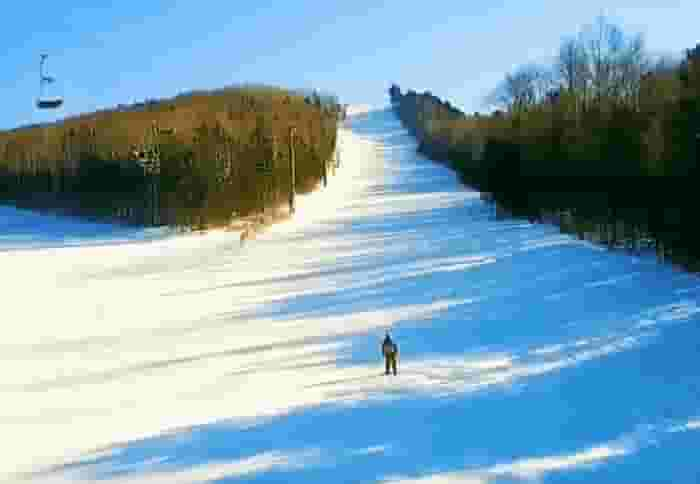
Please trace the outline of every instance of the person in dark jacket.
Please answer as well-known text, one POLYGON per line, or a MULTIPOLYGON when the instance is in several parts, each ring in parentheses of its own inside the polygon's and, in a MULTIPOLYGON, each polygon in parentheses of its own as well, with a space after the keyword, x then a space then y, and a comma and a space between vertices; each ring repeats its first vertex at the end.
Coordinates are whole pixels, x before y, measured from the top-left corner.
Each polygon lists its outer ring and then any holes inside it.
POLYGON ((397 368, 398 348, 397 344, 393 342, 388 331, 382 344, 382 353, 385 359, 385 374, 388 375, 392 369, 393 375, 397 375, 397 368))

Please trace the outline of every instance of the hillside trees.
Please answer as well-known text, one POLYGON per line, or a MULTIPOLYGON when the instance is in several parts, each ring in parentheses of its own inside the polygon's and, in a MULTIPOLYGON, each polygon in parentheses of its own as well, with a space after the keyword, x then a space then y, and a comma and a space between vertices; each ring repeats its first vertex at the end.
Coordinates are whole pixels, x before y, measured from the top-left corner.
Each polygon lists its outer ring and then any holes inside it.
POLYGON ((321 180, 323 166, 332 156, 336 143, 337 125, 342 109, 334 96, 316 93, 307 96, 277 88, 247 86, 207 92, 193 92, 167 100, 160 100, 83 115, 54 124, 21 128, 0 133, 0 200, 22 206, 60 209, 83 215, 121 218, 132 223, 147 223, 151 220, 180 225, 226 224, 233 212, 243 215, 283 202, 289 190, 289 127, 296 126, 296 182, 298 191, 309 191, 321 180), (272 173, 265 177, 256 172, 256 161, 272 161, 272 173), (151 172, 142 166, 159 166, 159 172, 151 172), (148 211, 158 211, 157 218, 148 211))
POLYGON ((441 161, 449 161, 466 183, 489 192, 514 213, 534 217, 550 211, 567 211, 576 214, 580 223, 598 225, 600 236, 612 244, 632 234, 645 234, 682 259, 699 259, 700 251, 695 230, 694 186, 699 182, 698 165, 700 122, 700 46, 689 49, 680 63, 663 59, 652 63, 640 35, 628 35, 602 16, 577 35, 563 40, 551 66, 527 64, 508 73, 487 99, 499 109, 488 115, 466 115, 455 111, 430 93, 418 94, 410 90, 402 96, 399 86, 392 86, 390 96, 395 100, 395 110, 408 129, 418 137, 420 151, 441 161))

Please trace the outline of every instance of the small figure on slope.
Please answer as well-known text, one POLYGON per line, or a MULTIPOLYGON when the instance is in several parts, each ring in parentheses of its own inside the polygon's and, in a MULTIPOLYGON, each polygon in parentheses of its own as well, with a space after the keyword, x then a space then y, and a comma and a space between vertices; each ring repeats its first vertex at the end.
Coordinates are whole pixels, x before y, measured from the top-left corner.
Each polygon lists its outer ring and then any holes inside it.
POLYGON ((385 360, 385 373, 387 376, 390 372, 390 368, 395 376, 397 374, 397 370, 398 348, 397 344, 393 342, 390 336, 388 330, 382 345, 382 352, 384 356, 385 360))

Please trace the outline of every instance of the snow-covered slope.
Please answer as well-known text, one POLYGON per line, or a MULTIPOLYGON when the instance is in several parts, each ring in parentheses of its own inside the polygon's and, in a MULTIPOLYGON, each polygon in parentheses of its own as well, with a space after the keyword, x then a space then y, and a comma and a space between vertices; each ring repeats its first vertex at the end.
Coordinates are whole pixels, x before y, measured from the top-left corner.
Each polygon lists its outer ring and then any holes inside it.
POLYGON ((120 227, 104 223, 90 223, 74 217, 66 217, 47 214, 40 214, 26 210, 20 210, 6 206, 0 206, 0 252, 4 251, 73 246, 119 244, 159 239, 174 235, 174 231, 167 228, 149 228, 143 229, 132 227, 120 227))
POLYGON ((698 361, 700 280, 647 258, 611 253, 559 234, 553 227, 496 219, 475 193, 460 187, 453 173, 415 154, 415 144, 389 111, 354 112, 348 128, 341 131, 342 165, 326 189, 300 198, 296 218, 276 226, 242 249, 236 234, 221 232, 106 245, 93 244, 1 252, 3 337, 0 343, 0 436, 0 480, 48 483, 83 482, 136 483, 247 482, 353 483, 358 482, 442 483, 547 482, 697 482, 700 470, 696 455, 700 442, 700 397, 698 361), (383 376, 378 345, 389 327, 401 349, 398 377, 383 376))

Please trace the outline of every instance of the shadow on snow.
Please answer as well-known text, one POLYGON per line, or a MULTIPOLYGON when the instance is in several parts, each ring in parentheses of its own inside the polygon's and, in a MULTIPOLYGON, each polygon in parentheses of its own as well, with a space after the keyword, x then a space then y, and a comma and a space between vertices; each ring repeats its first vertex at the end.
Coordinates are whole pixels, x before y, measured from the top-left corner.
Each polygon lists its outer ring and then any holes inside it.
MULTIPOLYGON (((285 358, 230 373, 230 377, 274 371, 330 367, 357 370, 343 377, 332 376, 303 388, 323 392, 326 403, 292 409, 286 414, 246 421, 224 421, 181 429, 151 438, 119 444, 69 464, 29 476, 74 475, 91 481, 132 477, 174 479, 184 473, 196 482, 379 482, 454 474, 471 482, 518 482, 539 477, 551 482, 615 482, 636 476, 664 480, 672 466, 677 476, 695 476, 691 451, 699 440, 693 432, 674 433, 674 422, 684 422, 696 414, 700 398, 696 371, 699 309, 691 291, 697 280, 643 258, 596 250, 549 227, 510 220, 496 221, 489 208, 468 191, 457 187, 452 174, 413 154, 408 136, 388 110, 351 118, 352 131, 369 141, 383 145, 389 171, 398 163, 397 175, 387 176, 387 184, 370 187, 368 193, 394 207, 406 201, 398 216, 380 203, 376 214, 349 216, 347 222, 317 227, 304 234, 279 235, 295 247, 320 238, 351 239, 347 252, 339 248, 336 263, 310 262, 291 274, 183 290, 166 294, 177 297, 243 287, 322 282, 326 287, 306 293, 285 295, 259 309, 219 315, 181 332, 195 331, 202 325, 229 325, 257 319, 303 324, 304 319, 385 318, 402 351, 398 378, 384 377, 377 355, 382 329, 340 328, 336 335, 288 341, 287 345, 301 347, 324 343, 345 343, 338 349, 315 352, 328 363, 285 358), (410 306, 430 308, 419 315, 403 311, 410 306), (562 472, 583 467, 587 473, 562 472), (451 178, 454 190, 443 191, 451 178), (616 465, 592 466, 609 460, 616 465)), ((231 352, 224 351, 123 369, 90 377, 103 380, 204 359, 225 357, 231 352)), ((230 351, 257 353, 268 348, 253 346, 230 351)), ((91 381, 43 382, 73 387, 91 381)), ((262 238, 256 250, 265 251, 266 240, 262 238)))

